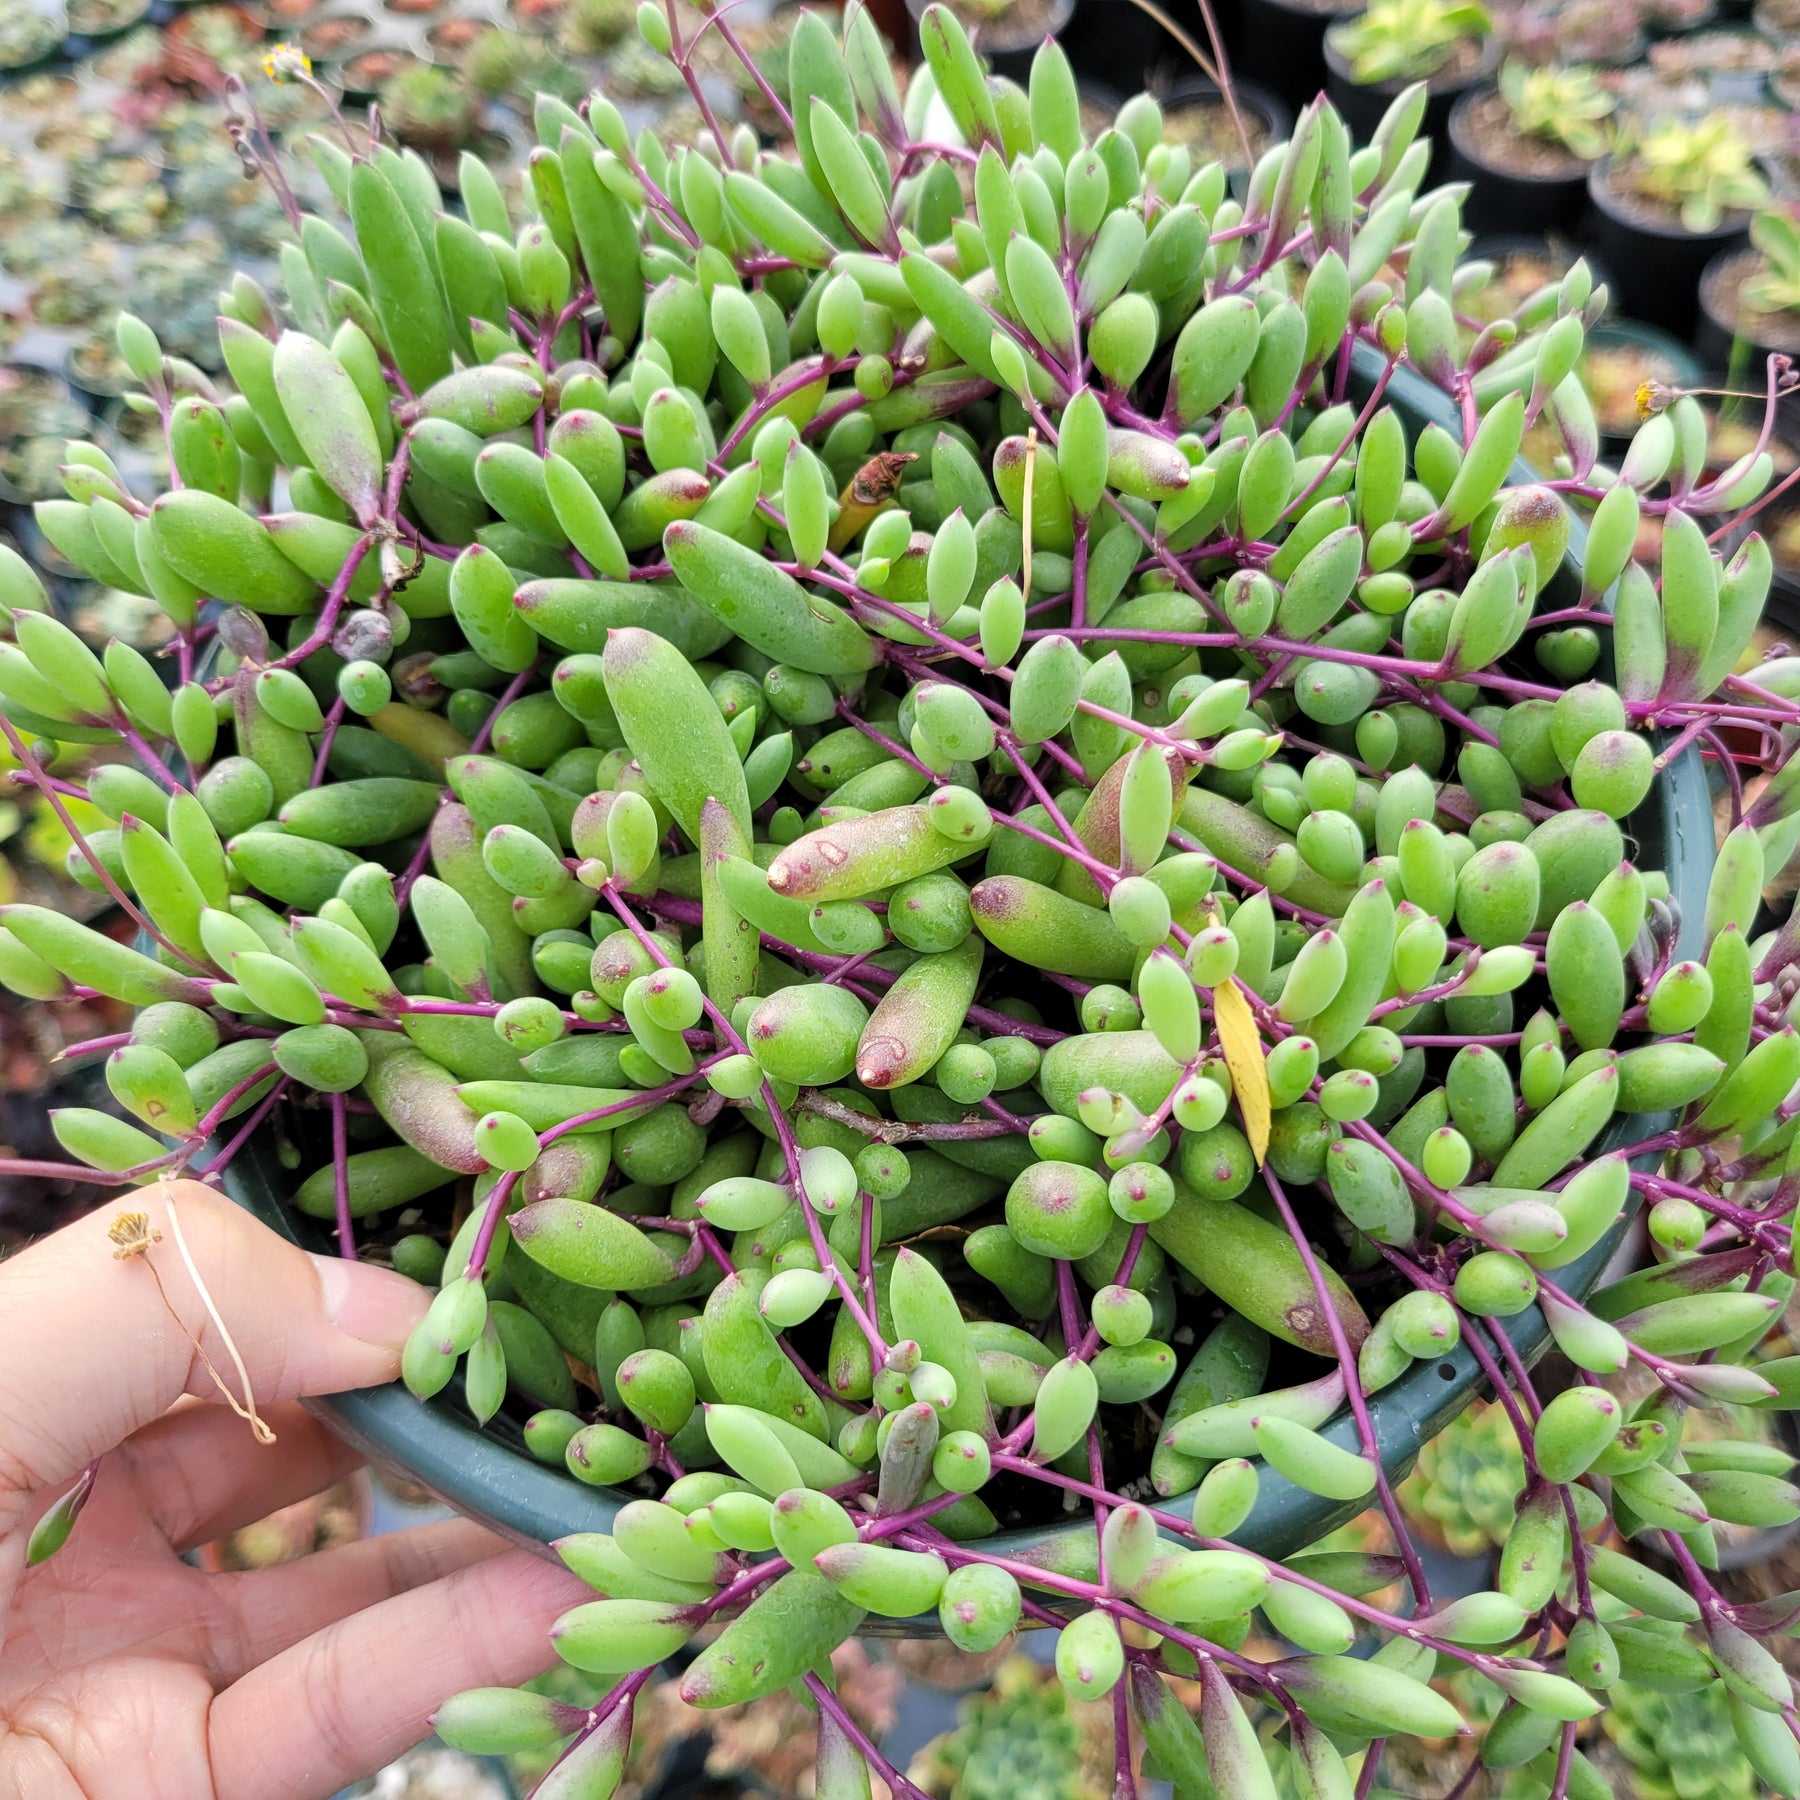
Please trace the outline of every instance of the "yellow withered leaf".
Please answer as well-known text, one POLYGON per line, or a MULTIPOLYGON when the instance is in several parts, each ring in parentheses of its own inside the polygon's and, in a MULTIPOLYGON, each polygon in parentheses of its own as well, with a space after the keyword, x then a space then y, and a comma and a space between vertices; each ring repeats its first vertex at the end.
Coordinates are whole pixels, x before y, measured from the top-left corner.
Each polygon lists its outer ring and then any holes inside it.
POLYGON ((1213 1014, 1219 1038, 1249 1142, 1259 1167, 1264 1163, 1271 1132, 1271 1097, 1259 1030, 1246 997, 1234 978, 1228 977, 1213 990, 1213 1014))

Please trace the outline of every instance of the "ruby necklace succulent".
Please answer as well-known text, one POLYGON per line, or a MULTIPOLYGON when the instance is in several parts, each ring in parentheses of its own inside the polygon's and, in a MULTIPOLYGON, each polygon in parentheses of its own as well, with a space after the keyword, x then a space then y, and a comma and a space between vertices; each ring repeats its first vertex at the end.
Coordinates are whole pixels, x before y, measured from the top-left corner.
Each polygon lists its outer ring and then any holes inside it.
MULTIPOLYGON (((1459 1664, 1505 1697, 1478 1754, 1558 1795, 1604 1791, 1576 1740, 1615 1676, 1724 1687, 1744 1755, 1779 1792, 1800 1786, 1792 1690, 1761 1638, 1800 1619, 1800 1597, 1737 1606, 1711 1584, 1712 1522, 1771 1524, 1800 1514, 1785 1455, 1737 1438, 1683 1445, 1693 1407, 1800 1404, 1800 1364, 1756 1352, 1793 1285, 1796 929, 1759 934, 1761 891, 1800 841, 1787 737, 1800 721, 1800 658, 1740 670, 1771 579, 1767 547, 1739 524, 1776 493, 1766 440, 1714 477, 1696 401, 1656 391, 1621 466, 1606 468, 1576 362, 1603 301, 1583 266, 1477 334, 1454 189, 1423 193, 1422 88, 1404 93, 1362 150, 1323 102, 1256 165, 1241 202, 1136 100, 1090 145, 1066 59, 1047 44, 1025 89, 987 76, 947 12, 924 14, 925 63, 902 102, 867 12, 795 26, 782 157, 713 119, 670 8, 639 23, 691 84, 711 139, 670 155, 596 93, 581 111, 541 100, 523 224, 472 156, 455 217, 419 159, 355 137, 309 146, 348 221, 301 216, 251 120, 235 134, 289 208, 288 320, 243 276, 223 299, 229 395, 199 384, 130 316, 118 336, 179 479, 148 507, 84 444, 38 522, 65 558, 168 612, 177 684, 121 643, 97 656, 59 622, 23 561, 0 560, 0 731, 143 948, 28 904, 0 908, 0 980, 34 999, 105 994, 140 1008, 130 1033, 88 1044, 124 1112, 60 1111, 57 1137, 103 1183, 225 1172, 259 1133, 290 1157, 296 1210, 438 1289, 403 1363, 413 1393, 519 1424, 527 1453, 621 1500, 612 1527, 555 1546, 601 1597, 558 1621, 556 1652, 618 1684, 593 1711, 505 1690, 450 1700, 437 1729, 470 1750, 565 1748, 541 1795, 612 1795, 648 1673, 705 1625, 724 1625, 680 1678, 692 1704, 731 1705, 801 1683, 819 1707, 819 1794, 917 1793, 850 1719, 821 1671, 866 1618, 931 1615, 965 1649, 1055 1625, 1063 1685, 1116 1708, 1120 1797, 1156 1773, 1185 1791, 1368 1793, 1387 1737, 1461 1729, 1431 1674, 1459 1664), (1437 1605, 1394 1501, 1386 1394, 1468 1356, 1508 1410, 1527 1477, 1493 1590, 1437 1605), (1702 909, 1633 857, 1653 805, 1705 755, 1729 782, 1732 822, 1702 909), (1269 1511, 1304 1497, 1320 1527, 1367 1501, 1388 1515, 1398 1554, 1264 1553, 1269 1511), (1580 1379, 1541 1395, 1527 1367, 1538 1313, 1580 1379), (1632 1274, 1592 1287, 1636 1205, 1650 1245, 1632 1274), (1561 436, 1558 466, 1523 480, 1518 446, 1541 418, 1561 436), (1615 1546, 1642 1540, 1678 1566, 1676 1583, 1615 1546), (1634 1362, 1652 1385, 1634 1402, 1603 1385, 1634 1362), (1660 571, 1635 558, 1644 522, 1661 526, 1660 571), (1249 1652, 1256 1614, 1293 1655, 1249 1652)), ((44 1555, 72 1530, 89 1481, 51 1514, 44 1555)))

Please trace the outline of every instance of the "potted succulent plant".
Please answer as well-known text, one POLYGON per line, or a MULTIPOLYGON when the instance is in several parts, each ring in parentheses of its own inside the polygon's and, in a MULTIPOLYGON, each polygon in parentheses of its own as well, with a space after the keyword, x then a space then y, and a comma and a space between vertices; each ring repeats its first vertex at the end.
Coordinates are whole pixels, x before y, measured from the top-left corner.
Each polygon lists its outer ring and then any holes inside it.
POLYGON ((1502 232, 1549 232, 1572 229, 1585 205, 1588 166, 1608 150, 1614 102, 1591 68, 1570 64, 1531 65, 1512 58, 1502 64, 1496 87, 1471 90, 1456 103, 1448 118, 1453 175, 1475 182, 1465 214, 1474 228, 1502 232))
POLYGON ((344 62, 368 45, 375 35, 374 21, 365 14, 350 12, 326 13, 311 21, 299 34, 299 44, 315 64, 334 65, 344 62))
POLYGON ((1800 357, 1800 232, 1790 211, 1769 205, 1757 211, 1750 224, 1751 247, 1724 252, 1707 265, 1699 290, 1703 318, 1700 352, 1710 363, 1721 368, 1748 358, 1758 370, 1771 350, 1800 357))
POLYGON ((1365 11, 1328 29, 1324 41, 1329 93, 1358 138, 1371 134, 1390 101, 1408 82, 1424 81, 1428 95, 1424 130, 1434 138, 1441 138, 1450 111, 1461 94, 1490 75, 1498 51, 1492 40, 1492 15, 1478 0, 1375 0, 1365 11))
POLYGON ((1691 121, 1669 118, 1632 128, 1610 155, 1592 166, 1588 189, 1597 211, 1595 246, 1615 272, 1626 312, 1683 334, 1696 316, 1699 278, 1710 256, 1740 240, 1767 190, 1747 141, 1730 121, 1714 114, 1691 121))
POLYGON ((1703 77, 1715 99, 1726 102, 1755 102, 1763 97, 1766 80, 1777 64, 1777 45, 1753 30, 1728 28, 1702 31, 1681 37, 1665 39, 1652 46, 1648 57, 1653 68, 1678 76, 1703 77))
POLYGON ((1644 26, 1656 37, 1679 36, 1705 28, 1714 22, 1719 13, 1718 0, 1646 0, 1641 10, 1644 26))
MULTIPOLYGON (((854 1632, 931 1630, 985 1653, 1023 1621, 1057 1627, 1056 1679, 1115 1718, 1114 1800, 1168 1778, 1183 1792, 1353 1794, 1397 1738, 1440 1739, 1491 1716, 1484 1752, 1557 1796, 1598 1782, 1575 1738, 1619 1673, 1728 1686, 1733 1736, 1778 1791, 1800 1780, 1789 1680, 1761 1642, 1790 1612, 1734 1605, 1707 1576, 1710 1521, 1797 1508, 1759 1445, 1683 1457, 1687 1416, 1711 1403, 1800 1405, 1800 1359, 1756 1354, 1791 1290, 1786 1231, 1800 1041, 1788 1025, 1800 932, 1759 928, 1762 887, 1800 842, 1794 658, 1737 674, 1770 580, 1760 533, 1722 557, 1701 523, 1783 498, 1758 452, 1710 475, 1698 401, 1655 389, 1627 456, 1609 471, 1576 369, 1597 300, 1587 268, 1465 349, 1458 318, 1458 192, 1422 197, 1424 87, 1408 88, 1361 150, 1328 102, 1310 104, 1240 204, 1217 164, 1179 175, 1152 103, 1128 105, 1107 155, 1085 142, 1072 67, 1046 43, 1024 87, 988 76, 949 12, 923 15, 926 67, 902 104, 868 13, 798 17, 786 87, 792 159, 719 124, 716 154, 631 135, 611 100, 537 105, 537 181, 561 179, 568 226, 512 213, 490 171, 465 163, 466 222, 391 178, 379 146, 308 145, 348 216, 335 241, 344 316, 307 330, 241 275, 220 300, 230 393, 198 389, 137 317, 118 340, 178 480, 146 504, 83 442, 35 521, 68 561, 168 613, 174 689, 128 644, 84 645, 23 563, 1 563, 0 737, 102 742, 120 758, 73 787, 111 823, 78 835, 75 856, 142 931, 133 950, 47 907, 0 906, 0 980, 41 1000, 107 995, 140 1007, 126 1042, 85 1043, 120 1110, 60 1109, 58 1141, 153 1215, 161 1173, 193 1167, 297 1239, 387 1261, 437 1289, 394 1387, 333 1402, 339 1427, 479 1515, 545 1540, 602 1595, 558 1621, 555 1651, 611 1684, 594 1704, 488 1689, 447 1701, 438 1732, 475 1753, 559 1751, 542 1796, 615 1794, 650 1672, 711 1625, 678 1690, 702 1710, 803 1689, 818 1710, 818 1793, 911 1795, 821 1670, 854 1632), (1417 1449, 1491 1383, 1528 1471, 1491 1589, 1436 1598, 1392 1493, 1417 1449), (1716 849, 1701 756, 1723 722, 1750 730, 1768 776, 1716 849), (1393 1553, 1308 1549, 1370 1503, 1393 1531, 1393 1553), (1563 445, 1555 475, 1515 460, 1527 425, 1547 414, 1563 445), (1554 1394, 1530 1366, 1552 1339, 1578 1377, 1554 1394), (1661 590, 1632 555, 1644 521, 1662 532, 1661 590), (1679 1585, 1630 1554, 1639 1541, 1676 1559, 1679 1585)), ((78 1531, 84 1482, 32 1534, 34 1562, 78 1531)), ((671 15, 665 52, 684 87, 697 80, 671 15)), ((53 811, 66 788, 19 755, 53 811)))
POLYGON ((239 6, 209 0, 204 4, 190 6, 166 27, 165 38, 170 52, 185 61, 195 84, 212 93, 222 91, 223 77, 248 63, 262 39, 262 27, 253 15, 239 6))
POLYGON ((0 147, 0 217, 17 229, 32 221, 42 221, 56 214, 67 200, 68 172, 50 159, 8 147, 0 147))
MULTIPOLYGON (((328 78, 351 100, 372 100, 402 76, 417 69, 430 69, 455 81, 455 75, 435 64, 421 62, 407 44, 394 42, 374 44, 330 65, 328 78)), ((442 91, 430 92, 437 84, 419 83, 418 103, 420 111, 441 111, 445 97, 442 91)), ((402 103, 406 105, 402 88, 402 103)))
POLYGON ((142 71, 155 66, 162 54, 163 40, 160 28, 147 20, 125 30, 97 48, 77 65, 78 74, 84 80, 127 89, 139 81, 142 71))
POLYGON ((472 142, 481 127, 479 101, 462 74, 442 66, 410 61, 382 84, 379 99, 382 120, 400 142, 434 155, 453 155, 472 142))
POLYGON ((23 71, 43 62, 59 50, 67 28, 63 7, 55 0, 25 0, 22 4, 8 7, 0 17, 0 71, 23 71))
POLYGON ((579 55, 603 54, 635 28, 636 9, 624 0, 573 0, 560 18, 558 28, 559 39, 565 49, 579 55))
POLYGON ((135 244, 146 243, 162 231, 170 214, 172 198, 156 160, 144 155, 103 156, 71 171, 71 197, 87 217, 117 240, 135 244))
POLYGON ((1495 21, 1495 34, 1504 56, 1540 66, 1560 61, 1618 67, 1640 60, 1648 43, 1637 8, 1607 0, 1571 0, 1568 5, 1554 6, 1528 0, 1526 4, 1501 10, 1495 21))
POLYGON ((10 126, 39 124, 47 118, 78 108, 82 98, 80 83, 72 76, 59 71, 41 71, 12 78, 0 90, 0 115, 10 126))
POLYGON ((588 85, 584 73, 557 56, 542 36, 490 25, 473 36, 458 54, 458 63, 473 88, 491 98, 506 100, 523 107, 535 92, 551 92, 573 104, 580 100, 588 85), (567 92, 558 90, 559 78, 567 83, 567 92))
POLYGON ((1559 55, 1569 60, 1620 68, 1643 56, 1647 41, 1645 13, 1639 8, 1617 4, 1612 0, 1573 0, 1555 12, 1555 33, 1559 55))
POLYGON ((54 493, 55 445, 86 429, 87 411, 62 380, 52 371, 26 363, 0 364, 0 499, 23 506, 54 493))
POLYGON ((68 30, 73 35, 94 40, 106 40, 122 35, 136 26, 149 13, 151 0, 66 0, 68 30))

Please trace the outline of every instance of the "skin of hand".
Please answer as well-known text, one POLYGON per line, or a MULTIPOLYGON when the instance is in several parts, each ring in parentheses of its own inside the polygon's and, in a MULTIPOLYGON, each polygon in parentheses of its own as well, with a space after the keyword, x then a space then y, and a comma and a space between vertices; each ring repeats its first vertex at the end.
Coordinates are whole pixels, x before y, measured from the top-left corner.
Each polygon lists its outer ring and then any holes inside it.
POLYGON ((349 1544, 267 1571, 205 1573, 182 1562, 180 1554, 322 1490, 359 1461, 298 1400, 387 1382, 397 1377, 403 1341, 428 1304, 425 1290, 391 1271, 302 1252, 197 1182, 138 1189, 0 1264, 0 1800, 322 1800, 424 1738, 433 1709, 466 1686, 518 1683, 542 1668, 550 1622, 589 1593, 571 1574, 461 1519, 349 1544), (236 1392, 235 1368, 170 1238, 171 1197, 192 1257, 249 1370, 259 1410, 278 1438, 266 1447, 225 1407, 181 1323, 191 1328, 236 1392), (26 1568, 27 1540, 38 1518, 101 1456, 95 1488, 65 1547, 39 1567, 26 1568), (144 1211, 164 1239, 149 1251, 181 1325, 165 1305, 150 1270, 114 1256, 107 1228, 122 1211, 144 1211))

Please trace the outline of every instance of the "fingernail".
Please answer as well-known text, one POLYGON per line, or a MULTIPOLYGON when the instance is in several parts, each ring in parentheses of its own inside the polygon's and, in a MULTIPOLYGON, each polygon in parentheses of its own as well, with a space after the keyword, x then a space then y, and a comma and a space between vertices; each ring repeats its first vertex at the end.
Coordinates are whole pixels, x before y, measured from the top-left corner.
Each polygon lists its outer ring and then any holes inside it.
POLYGON ((317 1271, 326 1316, 338 1329, 364 1342, 399 1350, 429 1304, 430 1294, 417 1283, 392 1271, 332 1256, 314 1255, 311 1259, 317 1271))

